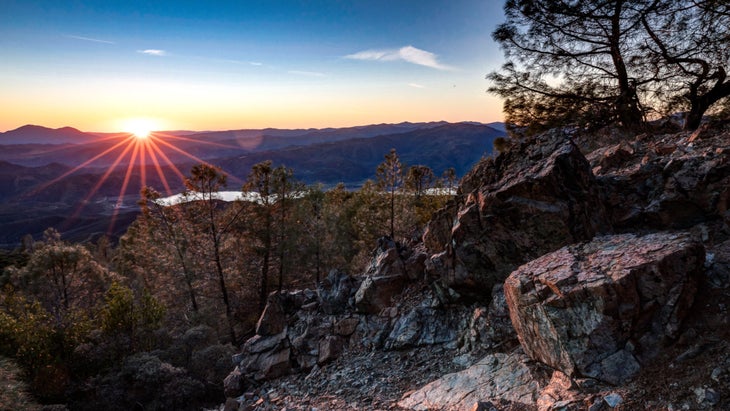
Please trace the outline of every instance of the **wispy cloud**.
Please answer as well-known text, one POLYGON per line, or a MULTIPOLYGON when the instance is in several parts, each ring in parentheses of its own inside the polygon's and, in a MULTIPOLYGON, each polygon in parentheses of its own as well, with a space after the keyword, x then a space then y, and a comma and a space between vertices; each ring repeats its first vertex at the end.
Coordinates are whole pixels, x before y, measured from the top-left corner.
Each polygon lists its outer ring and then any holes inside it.
POLYGON ((428 67, 440 70, 454 70, 453 67, 443 64, 438 59, 438 55, 409 45, 398 49, 374 50, 366 50, 344 56, 348 59, 379 61, 403 61, 414 64, 428 67))
POLYGON ((65 35, 65 37, 73 39, 92 42, 108 44, 117 44, 114 42, 105 40, 86 37, 73 35, 65 35))
POLYGON ((415 88, 422 88, 420 89, 426 88, 425 86, 420 84, 414 83, 408 83, 408 86, 415 88))
POLYGON ((320 72, 304 71, 295 70, 291 70, 287 73, 291 74, 303 76, 314 77, 323 77, 327 76, 325 74, 320 72))
POLYGON ((138 53, 154 56, 167 56, 168 54, 165 50, 153 49, 147 49, 143 50, 138 50, 138 53))
POLYGON ((263 63, 259 62, 251 61, 246 61, 230 59, 220 59, 210 58, 198 57, 201 59, 210 61, 228 63, 240 65, 261 66, 263 66, 263 63))

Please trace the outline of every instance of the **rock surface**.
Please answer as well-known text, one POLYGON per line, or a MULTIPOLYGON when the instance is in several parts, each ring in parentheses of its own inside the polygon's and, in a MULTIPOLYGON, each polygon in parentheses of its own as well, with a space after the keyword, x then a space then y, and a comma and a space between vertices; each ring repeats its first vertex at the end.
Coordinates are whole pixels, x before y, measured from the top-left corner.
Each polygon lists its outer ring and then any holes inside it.
POLYGON ((490 354, 474 365, 463 371, 446 375, 439 379, 408 395, 397 404, 401 407, 417 411, 434 410, 469 410, 476 404, 487 401, 532 407, 536 406, 540 391, 549 381, 549 373, 546 368, 534 363, 520 351, 509 354, 490 354))
POLYGON ((359 287, 360 281, 346 273, 336 270, 331 270, 322 285, 318 283, 317 293, 322 311, 327 314, 340 314, 346 311, 348 307, 354 305, 354 297, 355 293, 359 287))
MULTIPOLYGON (((355 295, 355 307, 359 313, 377 314, 385 308, 391 305, 391 298, 400 293, 409 279, 406 269, 406 265, 401 255, 401 248, 390 237, 381 237, 374 252, 374 256, 367 268, 364 277, 365 277, 355 295)), ((412 261, 411 266, 416 265, 416 261, 412 261)))
POLYGON ((355 295, 355 306, 358 312, 369 314, 377 314, 387 307, 391 306, 391 299, 403 290, 407 278, 402 275, 387 276, 366 277, 355 295))
POLYGON ((706 138, 691 141, 690 134, 670 135, 641 135, 631 144, 624 142, 615 147, 596 150, 588 155, 595 173, 606 194, 606 203, 614 225, 619 229, 636 228, 669 229, 688 228, 701 222, 716 219, 730 220, 730 133, 709 134, 706 138))
POLYGON ((591 242, 563 248, 522 266, 505 281, 505 293, 513 325, 527 355, 573 377, 582 376, 594 378, 613 384, 620 384, 635 374, 640 368, 640 362, 656 355, 663 337, 676 338, 681 322, 692 304, 698 281, 703 272, 704 248, 685 234, 660 233, 641 236, 630 234, 600 237, 591 242))
POLYGON ((465 328, 463 321, 464 317, 461 312, 441 310, 429 307, 417 307, 397 319, 385 343, 385 349, 401 349, 411 347, 452 343, 456 341, 458 330, 465 328))
MULTIPOLYGON (((511 150, 496 157, 484 160, 463 179, 460 190, 463 199, 457 212, 446 249, 428 264, 431 276, 442 278, 446 284, 460 292, 489 296, 493 286, 501 282, 519 265, 568 244, 591 239, 595 235, 610 228, 599 190, 587 160, 570 140, 557 133, 543 135, 535 140, 518 144, 511 150)), ((433 230, 440 234, 449 215, 439 218, 433 230)), ((428 239, 430 243, 443 235, 436 234, 428 239)))

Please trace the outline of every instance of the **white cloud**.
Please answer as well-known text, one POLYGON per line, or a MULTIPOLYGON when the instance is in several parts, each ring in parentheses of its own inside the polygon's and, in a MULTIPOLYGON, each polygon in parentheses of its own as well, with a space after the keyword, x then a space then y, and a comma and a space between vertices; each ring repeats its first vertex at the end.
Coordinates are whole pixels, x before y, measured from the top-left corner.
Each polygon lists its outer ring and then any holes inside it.
POLYGON ((212 61, 215 62, 221 62, 235 64, 239 65, 262 66, 263 66, 263 63, 259 62, 251 61, 246 61, 230 59, 222 59, 202 57, 195 57, 202 60, 212 61))
POLYGON ((351 59, 362 60, 371 60, 392 61, 400 59, 399 50, 367 50, 345 56, 345 58, 351 59))
POLYGON ((376 50, 366 50, 345 56, 345 58, 359 60, 390 61, 403 61, 414 64, 428 67, 440 70, 454 70, 453 67, 440 63, 436 54, 423 50, 417 48, 410 45, 398 49, 376 50))
POLYGON ((426 88, 425 86, 420 84, 414 83, 408 83, 408 86, 415 88, 426 88))
POLYGON ((86 41, 93 42, 108 44, 116 44, 115 42, 104 40, 86 37, 73 35, 66 35, 65 37, 73 39, 86 41))
POLYGON ((295 70, 291 70, 287 72, 290 74, 305 76, 312 77, 325 77, 325 74, 320 72, 304 71, 295 70))
POLYGON ((167 54, 168 53, 164 50, 154 49, 148 49, 144 50, 138 50, 138 53, 154 56, 166 56, 167 54))

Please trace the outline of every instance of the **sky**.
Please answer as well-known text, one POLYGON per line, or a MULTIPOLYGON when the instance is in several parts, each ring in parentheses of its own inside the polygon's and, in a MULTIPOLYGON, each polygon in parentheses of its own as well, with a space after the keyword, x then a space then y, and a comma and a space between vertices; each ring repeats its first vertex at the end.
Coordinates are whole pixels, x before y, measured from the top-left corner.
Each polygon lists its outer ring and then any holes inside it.
POLYGON ((157 130, 218 130, 252 128, 322 128, 408 121, 502 121, 501 101, 487 93, 486 74, 502 66, 503 55, 491 39, 491 31, 503 20, 501 0, 425 0, 201 1, 146 1, 0 0, 0 132, 31 123, 54 128, 70 126, 86 131, 108 132, 127 131, 132 122, 144 122, 157 130))

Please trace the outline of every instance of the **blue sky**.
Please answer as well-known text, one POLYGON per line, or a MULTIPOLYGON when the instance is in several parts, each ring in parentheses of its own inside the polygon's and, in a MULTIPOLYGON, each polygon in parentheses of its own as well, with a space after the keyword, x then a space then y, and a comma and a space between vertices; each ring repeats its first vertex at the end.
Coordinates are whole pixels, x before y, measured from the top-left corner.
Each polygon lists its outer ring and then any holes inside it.
POLYGON ((57 127, 69 125, 88 131, 117 131, 130 118, 149 118, 161 129, 221 129, 274 127, 324 127, 407 121, 496 121, 501 119, 501 102, 486 93, 486 73, 500 66, 503 56, 491 40, 490 33, 502 19, 502 1, 245 1, 235 2, 171 1, 152 2, 84 1, 0 1, 0 88, 0 105, 6 108, 0 116, 0 130, 12 129, 28 123, 57 127))

